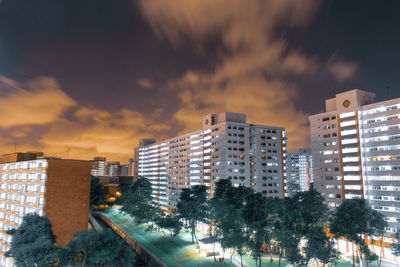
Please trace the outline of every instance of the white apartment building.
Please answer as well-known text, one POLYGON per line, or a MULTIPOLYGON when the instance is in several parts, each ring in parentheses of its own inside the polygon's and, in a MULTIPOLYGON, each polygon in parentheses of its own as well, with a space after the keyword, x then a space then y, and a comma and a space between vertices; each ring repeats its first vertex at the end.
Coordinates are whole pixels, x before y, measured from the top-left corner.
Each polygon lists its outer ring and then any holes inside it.
POLYGON ((334 98, 326 100, 326 112, 310 116, 311 138, 313 165, 314 187, 323 194, 329 207, 338 206, 342 200, 354 198, 366 198, 372 207, 385 215, 389 223, 388 233, 393 232, 400 228, 400 98, 374 103, 375 94, 355 89, 350 91, 339 94, 334 98))
POLYGON ((106 164, 106 158, 104 157, 95 157, 92 162, 92 166, 91 173, 92 176, 105 176, 106 174, 106 168, 105 170, 106 164))
POLYGON ((137 168, 137 175, 148 178, 153 185, 153 198, 160 208, 166 211, 172 211, 176 206, 180 189, 202 184, 207 185, 211 197, 215 186, 215 182, 226 177, 231 180, 233 185, 252 187, 256 191, 271 197, 284 198, 286 145, 287 141, 284 128, 256 125, 246 123, 246 114, 226 112, 219 114, 209 114, 203 118, 203 126, 201 130, 158 142, 152 139, 142 139, 136 151, 135 157, 137 168))
POLYGON ((310 148, 302 148, 297 152, 293 153, 289 153, 286 160, 287 162, 286 166, 287 170, 287 175, 286 190, 287 196, 291 196, 299 192, 303 191, 307 191, 310 189, 310 185, 313 183, 312 174, 312 157, 310 148))
POLYGON ((12 162, 17 159, 13 155, 23 153, 15 153, 3 156, 3 162, 0 166, 0 266, 14 266, 13 259, 5 257, 4 253, 10 249, 11 236, 6 233, 6 230, 16 228, 21 224, 23 216, 29 213, 35 213, 39 215, 45 215, 51 222, 53 231, 56 237, 57 241, 65 243, 71 239, 73 233, 87 228, 89 208, 90 180, 90 162, 81 160, 43 159, 12 162))

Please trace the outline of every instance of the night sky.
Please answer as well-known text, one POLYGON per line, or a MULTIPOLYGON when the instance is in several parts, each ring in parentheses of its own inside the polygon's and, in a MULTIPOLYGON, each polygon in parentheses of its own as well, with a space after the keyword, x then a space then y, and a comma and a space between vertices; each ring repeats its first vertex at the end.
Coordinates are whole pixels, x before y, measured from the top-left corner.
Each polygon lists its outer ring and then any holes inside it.
POLYGON ((164 138, 200 129, 202 115, 227 111, 247 113, 247 122, 285 127, 288 133, 290 152, 309 144, 308 116, 324 110, 324 100, 338 93, 355 88, 376 92, 378 101, 400 96, 400 1, 335 1, 251 0, 145 0, 141 1, 105 0, 0 0, 0 153, 30 150, 39 150, 54 156, 89 159, 95 156, 106 156, 111 160, 127 161, 140 138, 164 138))

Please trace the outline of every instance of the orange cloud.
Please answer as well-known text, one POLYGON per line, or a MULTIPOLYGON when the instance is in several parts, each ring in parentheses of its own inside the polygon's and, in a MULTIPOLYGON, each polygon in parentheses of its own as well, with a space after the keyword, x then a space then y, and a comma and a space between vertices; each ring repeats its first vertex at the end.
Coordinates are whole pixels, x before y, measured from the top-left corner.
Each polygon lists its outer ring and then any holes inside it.
POLYGON ((199 129, 201 115, 226 111, 246 113, 248 121, 252 123, 286 127, 289 139, 289 148, 293 150, 309 144, 308 136, 307 115, 295 107, 294 102, 299 93, 299 87, 285 79, 285 75, 302 75, 317 72, 320 64, 315 57, 309 56, 296 49, 288 49, 289 45, 285 39, 276 37, 275 32, 278 27, 305 27, 318 9, 318 1, 246 1, 234 0, 218 1, 210 0, 172 1, 142 0, 141 4, 144 14, 159 37, 166 38, 177 46, 182 38, 190 38, 197 45, 216 35, 220 36, 225 53, 220 53, 220 62, 210 74, 190 69, 179 79, 171 83, 171 88, 177 88, 182 103, 181 108, 175 113, 175 119, 185 126, 183 132, 199 129))
POLYGON ((153 84, 150 80, 146 79, 140 79, 138 80, 137 81, 138 85, 144 88, 149 88, 153 87, 153 84))
POLYGON ((203 81, 203 84, 191 90, 185 90, 179 95, 182 102, 182 108, 174 115, 177 121, 185 123, 185 128, 181 133, 201 128, 201 123, 200 118, 211 111, 216 113, 226 111, 233 111, 247 114, 247 119, 249 123, 274 126, 285 127, 289 138, 289 143, 292 148, 298 148, 304 146, 307 142, 309 130, 307 124, 308 117, 305 113, 296 109, 292 100, 296 97, 297 91, 295 85, 277 80, 269 80, 260 75, 256 76, 249 76, 232 79, 226 84, 222 86, 217 85, 203 81))
POLYGON ((92 148, 96 152, 102 154, 123 154, 132 156, 134 147, 138 144, 138 139, 148 136, 161 136, 164 131, 169 130, 169 125, 157 123, 142 114, 132 110, 123 109, 117 112, 111 113, 103 110, 81 107, 75 113, 77 121, 60 120, 52 124, 48 132, 41 137, 41 142, 45 144, 59 147, 92 148))
POLYGON ((114 112, 82 106, 63 92, 55 80, 51 78, 38 78, 28 82, 24 88, 14 81, 1 76, 0 86, 6 93, 0 97, 0 111, 4 117, 0 122, 0 153, 8 153, 14 151, 15 147, 20 151, 36 150, 43 151, 49 156, 66 157, 84 159, 91 159, 95 156, 107 156, 108 160, 119 160, 125 163, 128 158, 133 156, 133 148, 137 145, 140 138, 147 137, 164 137, 164 132, 170 130, 170 125, 157 122, 161 110, 156 110, 152 113, 144 115, 134 110, 124 109, 114 112), (72 111, 68 118, 64 116, 66 111, 72 111))
POLYGON ((50 123, 61 117, 66 110, 76 105, 76 102, 62 91, 57 83, 54 79, 47 77, 40 77, 27 83, 26 85, 26 89, 24 89, 16 82, 1 76, 0 77, 0 88, 6 92, 4 95, 0 95, 0 113, 2 117, 0 121, 0 127, 7 128, 14 126, 29 125, 42 125, 50 123))

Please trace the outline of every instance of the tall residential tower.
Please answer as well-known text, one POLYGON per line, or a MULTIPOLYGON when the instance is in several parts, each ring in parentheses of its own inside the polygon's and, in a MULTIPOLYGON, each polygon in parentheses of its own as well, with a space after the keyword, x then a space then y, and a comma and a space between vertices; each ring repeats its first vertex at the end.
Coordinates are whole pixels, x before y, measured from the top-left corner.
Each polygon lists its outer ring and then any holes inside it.
POLYGON ((211 197, 215 186, 215 182, 224 178, 230 179, 235 186, 241 185, 253 188, 267 196, 279 198, 284 198, 286 145, 287 141, 284 128, 256 125, 246 123, 246 114, 226 112, 219 114, 209 114, 203 118, 203 126, 201 130, 158 142, 152 139, 142 139, 136 151, 135 159, 137 167, 137 175, 147 177, 153 185, 153 197, 162 209, 168 211, 176 207, 180 189, 202 184, 207 186, 211 197))
POLYGON ((325 101, 326 112, 310 116, 312 154, 314 170, 313 175, 315 188, 323 194, 329 207, 338 206, 342 200, 354 198, 366 198, 372 207, 385 215, 389 223, 388 232, 395 232, 400 226, 400 98, 374 103, 375 94, 357 89, 338 94, 333 98, 325 101))
POLYGON ((312 172, 312 157, 310 148, 301 148, 298 152, 292 153, 288 153, 286 166, 287 170, 287 181, 286 186, 287 196, 292 196, 298 192, 305 191, 309 190, 312 183, 313 183, 312 172))

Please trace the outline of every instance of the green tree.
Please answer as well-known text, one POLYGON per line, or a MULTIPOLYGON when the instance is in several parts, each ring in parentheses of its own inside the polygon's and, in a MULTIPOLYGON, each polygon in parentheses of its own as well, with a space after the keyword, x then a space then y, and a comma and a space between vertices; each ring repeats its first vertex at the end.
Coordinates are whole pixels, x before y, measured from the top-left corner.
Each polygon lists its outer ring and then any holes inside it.
POLYGON ((120 210, 126 213, 131 216, 136 223, 140 224, 142 223, 155 222, 158 217, 161 211, 156 207, 152 201, 151 194, 152 191, 150 182, 146 178, 140 177, 132 186, 131 190, 125 192, 122 196, 120 202, 122 206, 120 210))
POLYGON ((243 208, 242 215, 246 224, 247 242, 247 246, 251 249, 253 257, 257 266, 261 266, 261 258, 264 253, 265 245, 270 247, 272 236, 272 223, 269 219, 272 212, 273 211, 269 209, 267 199, 260 193, 252 193, 247 196, 245 204, 243 208))
POLYGON ((280 205, 278 212, 278 216, 274 222, 274 237, 280 248, 279 259, 279 267, 280 265, 283 252, 285 252, 287 260, 294 265, 302 261, 303 259, 300 252, 299 244, 304 234, 304 220, 302 216, 301 211, 298 206, 298 202, 294 198, 289 198, 284 200, 283 205, 280 205))
MULTIPOLYGON (((365 244, 363 235, 376 235, 383 232, 387 224, 382 214, 372 209, 368 204, 365 199, 350 199, 348 200, 344 200, 341 205, 337 207, 330 223, 330 232, 337 237, 344 237, 349 241, 355 243, 359 250, 363 255, 367 263, 377 258, 369 249, 367 245, 365 244)), ((353 266, 355 266, 355 256, 353 250, 353 266)))
POLYGON ((304 265, 307 266, 312 258, 317 259, 325 265, 332 262, 336 262, 339 258, 339 252, 334 248, 334 244, 332 241, 327 235, 322 226, 318 225, 314 226, 308 227, 307 232, 305 237, 306 241, 306 245, 303 249, 305 255, 304 258, 304 265))
POLYGON ((185 220, 187 224, 187 228, 191 231, 192 242, 196 242, 198 247, 198 240, 196 234, 196 228, 199 222, 205 221, 207 214, 208 208, 207 191, 207 187, 203 185, 196 185, 190 188, 186 188, 181 191, 179 199, 177 206, 178 214, 185 220))
POLYGON ((333 244, 325 232, 324 228, 328 220, 328 209, 321 194, 312 188, 311 190, 297 193, 293 198, 291 202, 292 204, 292 208, 299 210, 303 221, 303 238, 306 242, 303 255, 303 262, 307 265, 313 258, 318 260, 325 264, 337 259, 337 252, 334 248, 333 244))
POLYGON ((157 226, 161 229, 168 230, 170 233, 171 237, 174 237, 178 235, 181 230, 183 226, 182 221, 181 223, 180 217, 174 214, 169 214, 167 215, 162 215, 157 218, 156 221, 157 226))
POLYGON ((211 207, 212 219, 215 231, 214 230, 214 235, 219 239, 221 246, 224 250, 231 248, 240 256, 242 264, 242 257, 245 251, 245 247, 248 242, 246 232, 246 225, 242 215, 243 206, 246 201, 247 196, 253 192, 251 189, 242 186, 236 187, 232 186, 231 181, 223 179, 216 183, 216 188, 214 192, 214 196, 211 202, 211 207))
MULTIPOLYGON (((328 220, 328 212, 329 210, 327 206, 324 202, 324 199, 320 193, 314 189, 310 189, 312 190, 297 193, 293 198, 293 200, 300 212, 304 222, 305 228, 310 227, 317 225, 324 225, 328 220)), ((307 231, 307 229, 304 230, 307 231)))
POLYGON ((91 207, 96 206, 103 205, 101 204, 106 204, 106 197, 107 191, 105 187, 100 183, 100 179, 92 176, 91 178, 90 197, 90 205, 91 207))
POLYGON ((82 266, 91 266, 100 267, 105 266, 110 267, 129 266, 133 266, 134 255, 135 255, 131 247, 110 229, 106 229, 98 232, 92 229, 88 230, 80 231, 74 234, 74 238, 66 245, 66 252, 61 263, 62 267, 68 264, 79 264, 82 266))
POLYGON ((53 266, 58 260, 62 249, 54 245, 55 241, 55 237, 53 233, 50 221, 46 217, 35 214, 28 214, 23 217, 22 222, 17 229, 8 230, 7 233, 12 236, 11 243, 11 249, 5 253, 5 256, 14 258, 16 266, 38 266, 42 267, 49 266, 53 266))
MULTIPOLYGON (((221 179, 215 183, 215 188, 214 192, 213 197, 210 202, 210 207, 209 212, 207 218, 210 223, 210 231, 209 229, 210 240, 213 245, 215 251, 215 244, 218 239, 221 238, 221 221, 228 209, 227 203, 225 197, 226 192, 233 187, 232 186, 230 180, 226 179, 221 179)), ((221 242, 221 246, 224 252, 225 250, 224 244, 222 244, 221 242)), ((214 255, 214 261, 216 261, 215 254, 214 255)))

